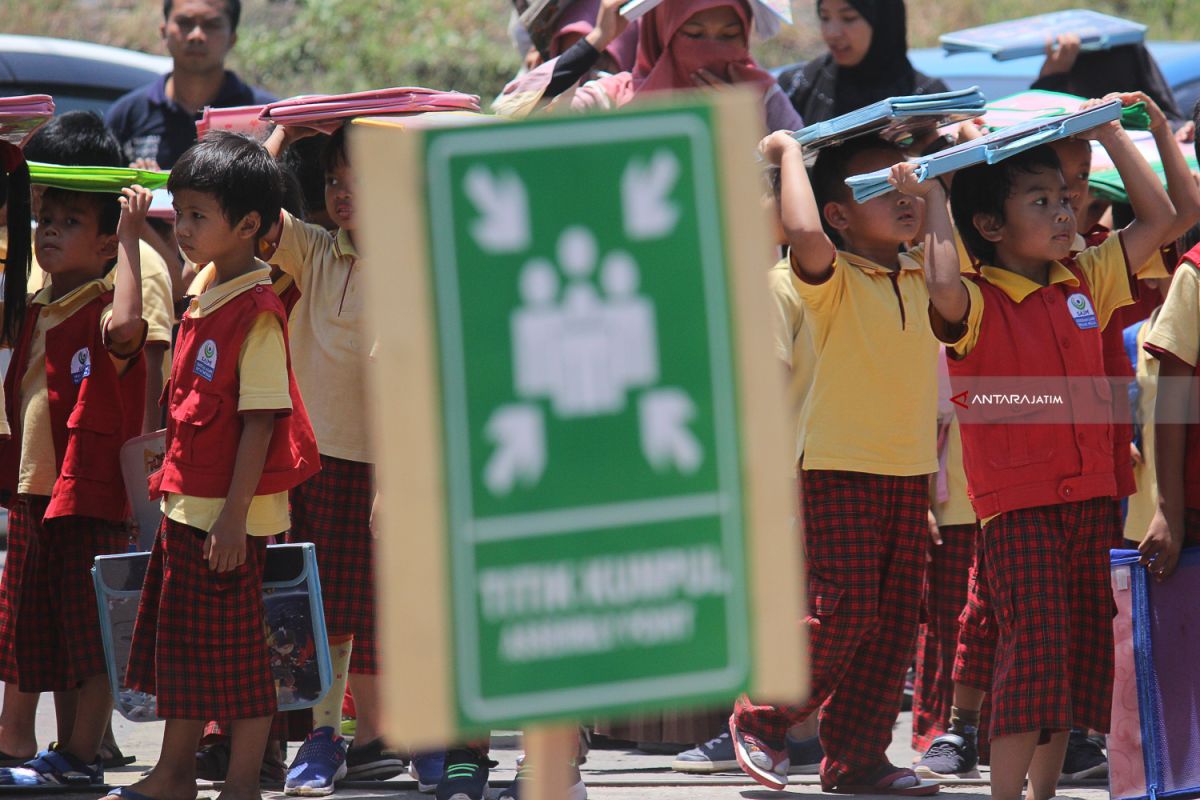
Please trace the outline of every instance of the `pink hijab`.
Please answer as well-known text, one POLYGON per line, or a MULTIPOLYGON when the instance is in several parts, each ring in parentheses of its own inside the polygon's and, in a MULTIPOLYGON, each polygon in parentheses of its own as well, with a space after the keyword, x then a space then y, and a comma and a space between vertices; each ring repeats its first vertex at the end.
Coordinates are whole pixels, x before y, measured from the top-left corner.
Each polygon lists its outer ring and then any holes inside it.
MULTIPOLYGON (((594 28, 594 23, 600 7, 600 0, 577 0, 565 9, 556 23, 559 27, 549 42, 549 54, 551 58, 559 57, 565 50, 564 45, 569 34, 588 35, 594 28)), ((612 56, 622 71, 627 71, 633 68, 637 50, 639 24, 636 22, 628 26, 626 30, 609 45, 606 52, 612 56)))

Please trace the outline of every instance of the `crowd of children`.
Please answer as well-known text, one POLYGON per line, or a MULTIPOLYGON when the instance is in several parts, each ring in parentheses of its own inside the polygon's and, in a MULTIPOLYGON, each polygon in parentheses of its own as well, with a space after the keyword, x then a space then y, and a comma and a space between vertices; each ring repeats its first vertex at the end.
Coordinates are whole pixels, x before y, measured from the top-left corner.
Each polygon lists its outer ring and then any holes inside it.
MULTIPOLYGON (((629 28, 615 0, 580 0, 542 58, 536 51, 494 107, 516 117, 546 106, 616 108, 645 95, 735 82, 758 90, 766 136, 761 143, 783 259, 768 272, 776 357, 785 366, 807 573, 812 695, 798 706, 738 697, 725 733, 680 756, 678 768, 696 773, 738 766, 765 787, 785 789, 790 772, 816 771, 826 792, 934 795, 938 779, 979 777, 978 764, 990 763, 993 798, 1049 800, 1061 778, 1103 774, 1102 737, 1109 724, 1114 652, 1108 550, 1128 542, 1158 580, 1170 580, 1184 543, 1200 543, 1200 430, 1195 379, 1200 366, 1200 191, 1171 130, 1179 111, 1161 101, 1161 77, 1144 87, 1117 82, 1088 93, 1145 108, 1162 163, 1165 186, 1117 122, 938 180, 922 180, 908 158, 949 143, 926 137, 902 144, 869 135, 821 149, 814 162, 792 135, 804 114, 826 118, 891 94, 941 89, 906 62, 903 3, 820 0, 815 5, 831 54, 779 85, 748 53, 755 8, 744 0, 667 0, 629 28), (1027 410, 965 411, 952 397, 1006 379, 1062 388, 1072 413, 1049 419, 1027 410), (1116 165, 1130 202, 1101 215, 1088 187, 1094 139, 1116 165), (913 662, 913 765, 893 765, 886 756, 913 662), (845 178, 888 169, 893 191, 856 203, 845 178)), ((374 460, 365 393, 373 339, 364 319, 364 262, 356 246, 355 180, 344 127, 314 147, 311 129, 278 126, 263 143, 234 133, 208 133, 173 164, 168 185, 176 215, 168 246, 146 223, 151 193, 136 185, 118 195, 29 186, 23 159, 2 143, 0 185, 9 213, 2 342, 10 351, 0 432, 0 492, 9 511, 7 560, 0 586, 0 786, 103 785, 104 768, 122 760, 109 728, 113 704, 90 569, 95 557, 128 551, 130 506, 118 461, 123 442, 165 426, 165 457, 147 487, 164 511, 145 576, 125 681, 154 696, 165 727, 159 761, 138 784, 113 790, 108 800, 187 800, 198 776, 222 781, 225 800, 259 797, 261 780, 282 781, 288 795, 328 796, 343 779, 389 779, 409 765, 421 788, 443 800, 482 800, 491 767, 486 742, 460 743, 444 753, 395 753, 382 740, 373 561, 374 460), (263 568, 270 539, 316 545, 333 671, 330 692, 302 719, 280 716, 263 624, 263 568), (38 752, 33 718, 41 692, 55 692, 59 741, 38 752), (354 743, 342 738, 343 697, 356 701, 354 743), (281 759, 290 732, 303 740, 289 769, 281 759)), ((121 166, 122 146, 96 116, 76 111, 49 122, 24 145, 27 158, 64 165, 121 166)), ((1094 87, 1062 64, 1072 42, 1054 44, 1041 80, 1094 87)), ((576 763, 572 799, 587 797, 576 763)))

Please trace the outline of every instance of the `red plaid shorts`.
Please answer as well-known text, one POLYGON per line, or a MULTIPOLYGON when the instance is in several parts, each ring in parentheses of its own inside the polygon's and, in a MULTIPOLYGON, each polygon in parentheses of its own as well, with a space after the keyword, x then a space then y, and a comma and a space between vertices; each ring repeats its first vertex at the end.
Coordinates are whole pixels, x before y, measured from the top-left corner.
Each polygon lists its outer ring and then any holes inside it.
POLYGON ((30 499, 14 498, 9 507, 7 539, 7 550, 3 574, 0 578, 0 681, 13 684, 18 683, 18 671, 16 657, 16 627, 15 604, 33 536, 33 527, 44 513, 48 499, 39 497, 30 499), (41 511, 31 511, 30 502, 40 502, 41 511))
POLYGON ((1076 727, 1107 731, 1111 712, 1114 648, 1112 622, 1114 608, 1110 584, 1109 550, 1116 534, 1111 498, 1099 498, 1080 502, 1011 511, 999 515, 984 527, 980 547, 979 584, 986 584, 996 622, 998 635, 992 693, 991 738, 1035 731, 1060 731, 1076 727))
POLYGON ((811 696, 805 704, 790 706, 756 705, 743 695, 733 711, 738 728, 781 745, 788 728, 821 707, 820 738, 826 755, 821 768, 821 784, 828 788, 850 780, 884 763, 902 698, 905 673, 912 662, 928 545, 928 476, 887 476, 851 472, 810 470, 803 473, 804 539, 808 571, 811 696))
POLYGON ((12 510, 28 546, 22 561, 20 578, 11 599, 10 615, 15 636, 13 646, 17 683, 23 692, 63 691, 77 688, 84 679, 107 672, 96 594, 90 571, 96 556, 125 552, 129 535, 123 524, 89 517, 69 516, 42 521, 49 498, 19 498, 12 510))
POLYGON ((291 491, 291 527, 287 542, 310 542, 315 544, 328 633, 332 636, 353 635, 354 641, 349 672, 353 674, 377 674, 379 670, 375 634, 376 609, 373 546, 370 518, 374 494, 373 465, 321 455, 321 471, 291 491))
POLYGON ((151 553, 135 623, 126 682, 132 688, 157 695, 158 715, 164 719, 221 720, 247 719, 273 715, 277 708, 276 689, 270 668, 262 596, 266 537, 247 537, 247 554, 245 564, 225 574, 212 571, 203 555, 205 531, 164 518, 151 553))
POLYGON ((932 740, 946 731, 953 697, 953 671, 959 628, 959 618, 966 604, 969 574, 974 556, 978 531, 978 525, 955 525, 940 528, 943 545, 931 548, 932 558, 927 567, 924 597, 925 619, 918 631, 913 709, 913 725, 912 746, 916 752, 925 752, 932 740))

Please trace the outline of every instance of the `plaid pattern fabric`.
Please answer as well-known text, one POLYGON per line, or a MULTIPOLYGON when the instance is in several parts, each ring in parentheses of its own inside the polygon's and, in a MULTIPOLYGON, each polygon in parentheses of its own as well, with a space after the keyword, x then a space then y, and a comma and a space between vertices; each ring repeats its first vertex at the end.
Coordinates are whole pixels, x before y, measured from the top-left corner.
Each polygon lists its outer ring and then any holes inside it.
POLYGON ((128 548, 128 534, 123 524, 80 516, 61 517, 42 522, 37 515, 44 513, 45 504, 33 503, 30 507, 32 531, 18 589, 13 598, 12 614, 15 619, 15 655, 18 687, 25 692, 62 691, 77 688, 84 679, 107 671, 96 594, 90 571, 96 556, 122 553, 128 548))
POLYGON ((257 718, 274 714, 277 708, 276 690, 269 664, 262 596, 266 538, 247 536, 247 558, 243 565, 228 573, 213 573, 203 556, 204 531, 164 518, 151 554, 134 629, 126 681, 129 687, 156 694, 159 716, 166 719, 221 720, 257 718))
POLYGON ((1005 512, 987 524, 982 534, 979 584, 987 583, 998 632, 992 695, 991 738, 1033 731, 1062 731, 1073 726, 1108 731, 1111 708, 1114 648, 1112 624, 1113 610, 1109 571, 1109 550, 1116 534, 1110 499, 1100 498, 1086 501, 1005 512))
POLYGON ((49 497, 18 497, 11 503, 8 516, 7 551, 3 573, 0 579, 0 681, 15 684, 19 681, 16 657, 16 626, 15 603, 21 584, 21 578, 32 542, 34 524, 44 516, 49 497))
POLYGON ((912 746, 916 752, 925 752, 932 740, 946 731, 953 696, 953 671, 959 627, 959 617, 966 605, 969 573, 973 561, 978 530, 978 525, 957 525, 940 528, 943 545, 931 548, 932 558, 927 567, 924 597, 925 620, 918 629, 916 656, 916 672, 913 700, 913 723, 912 746))
POLYGON ((814 470, 803 472, 806 556, 809 573, 809 628, 812 669, 812 693, 806 704, 789 706, 756 705, 743 695, 734 711, 738 728, 781 746, 787 729, 821 707, 820 738, 826 755, 821 767, 821 782, 828 789, 883 763, 901 701, 905 674, 912 661, 928 543, 928 476, 899 477, 847 472, 814 470))
POLYGON ((373 543, 370 521, 374 489, 373 465, 322 456, 320 472, 291 491, 291 529, 287 537, 289 543, 312 542, 315 546, 329 636, 354 635, 354 641, 349 672, 353 674, 377 674, 379 670, 375 639, 375 593, 373 543))

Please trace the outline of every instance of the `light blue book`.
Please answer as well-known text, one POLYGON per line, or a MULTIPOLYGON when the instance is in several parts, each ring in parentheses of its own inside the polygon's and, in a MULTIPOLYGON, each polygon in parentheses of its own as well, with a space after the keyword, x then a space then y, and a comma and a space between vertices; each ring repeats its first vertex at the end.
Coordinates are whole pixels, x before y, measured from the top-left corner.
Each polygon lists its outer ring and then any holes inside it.
POLYGON ((1080 37, 1082 49, 1096 51, 1144 41, 1148 27, 1139 23, 1085 9, 1072 9, 981 26, 942 35, 939 40, 944 50, 949 54, 964 52, 985 52, 1002 61, 1044 54, 1047 40, 1061 35, 1073 33, 1080 37))
POLYGON ((896 141, 920 128, 938 127, 971 119, 981 114, 987 101, 977 86, 966 89, 941 93, 888 98, 829 120, 810 125, 794 133, 794 138, 810 151, 837 144, 861 135, 876 134, 890 141, 896 141))
MULTIPOLYGON (((1108 103, 1075 113, 1033 120, 994 132, 984 137, 967 142, 929 156, 915 159, 917 179, 922 182, 982 163, 993 164, 1043 144, 1067 138, 1089 130, 1104 123, 1120 119, 1122 111, 1121 101, 1114 100, 1108 103)), ((894 187, 888 182, 890 168, 850 177, 844 181, 851 189, 857 202, 861 203, 892 191, 894 187)))

